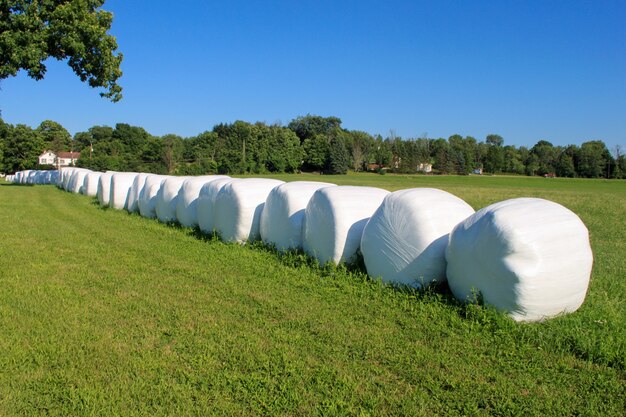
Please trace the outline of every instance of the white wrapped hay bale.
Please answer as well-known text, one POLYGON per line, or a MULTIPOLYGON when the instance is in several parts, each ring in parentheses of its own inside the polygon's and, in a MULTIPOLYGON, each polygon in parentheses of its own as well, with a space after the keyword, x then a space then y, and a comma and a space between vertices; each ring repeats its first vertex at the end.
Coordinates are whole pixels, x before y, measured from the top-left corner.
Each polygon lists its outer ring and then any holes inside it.
POLYGON ((110 193, 111 177, 116 172, 112 171, 106 171, 99 176, 98 183, 98 187, 97 194, 98 200, 100 205, 104 207, 108 207, 110 200, 110 193))
POLYGON ((518 198, 497 203, 480 210, 456 226, 452 232, 446 253, 448 282, 453 294, 460 300, 473 299, 480 293, 484 301, 507 313, 516 321, 535 321, 574 311, 583 303, 589 283, 593 259, 587 228, 575 213, 554 202, 535 198, 518 198))
POLYGON ((303 248, 305 252, 314 257, 322 264, 332 262, 336 264, 354 261, 360 245, 363 229, 367 221, 380 205, 385 197, 389 192, 382 189, 371 187, 344 186, 322 188, 314 193, 305 210, 305 216, 303 230, 303 248))
POLYGON ((39 171, 39 174, 37 179, 37 183, 40 184, 55 184, 57 179, 58 171, 54 170, 48 170, 44 171, 39 171))
POLYGON ((127 210, 131 213, 139 211, 139 207, 138 204, 140 193, 145 184, 145 179, 151 174, 145 173, 137 173, 130 188, 128 196, 127 206, 127 210))
POLYGON ((98 183, 101 173, 102 172, 97 172, 89 171, 85 176, 83 183, 82 190, 82 194, 86 195, 90 197, 94 197, 97 196, 98 187, 98 183))
POLYGON ((138 174, 137 173, 120 172, 112 174, 111 178, 111 187, 110 192, 111 194, 109 206, 119 210, 127 208, 128 200, 131 187, 135 178, 138 174))
POLYGON ((73 170, 70 176, 68 184, 68 191, 72 192, 77 194, 81 192, 84 180, 85 177, 90 170, 77 168, 73 170))
POLYGON ((139 193, 138 206, 141 216, 148 218, 156 218, 156 202, 159 189, 160 190, 162 182, 168 177, 163 175, 159 175, 153 174, 154 175, 149 175, 145 178, 144 185, 139 193))
POLYGON ((19 175, 19 183, 22 184, 27 184, 28 182, 28 178, 30 174, 31 170, 23 170, 18 173, 19 175))
POLYGON ((196 206, 198 225, 201 230, 206 233, 213 233, 215 229, 214 217, 215 207, 215 201, 220 190, 228 183, 236 181, 240 181, 240 179, 228 178, 221 178, 210 182, 202 186, 200 190, 196 206))
POLYGON ((31 185, 32 185, 36 184, 36 180, 38 173, 38 171, 34 170, 30 170, 27 179, 27 183, 31 185))
POLYGON ((184 182, 189 177, 183 177, 169 176, 162 183, 156 197, 156 205, 155 209, 158 220, 164 223, 175 221, 177 220, 176 213, 176 208, 178 193, 184 182))
POLYGON ((394 283, 420 287, 429 283, 445 281, 446 271, 445 251, 447 246, 449 233, 458 223, 474 213, 472 207, 458 197, 442 190, 427 188, 417 188, 397 191, 387 195, 380 206, 366 224, 361 241, 361 249, 368 274, 373 277, 381 277, 384 282, 394 283))
POLYGON ((214 224, 216 230, 224 241, 242 243, 248 241, 254 241, 260 238, 259 228, 261 213, 268 195, 273 188, 284 183, 283 181, 268 179, 251 178, 230 182, 223 186, 217 195, 214 208, 214 224))
POLYGON ((260 234, 263 241, 273 245, 279 250, 283 251, 302 248, 302 227, 305 209, 313 194, 319 189, 337 185, 321 182, 294 181, 286 183, 275 187, 268 196, 261 216, 260 227, 260 234))
POLYGON ((52 170, 54 171, 49 171, 50 173, 50 178, 48 184, 57 184, 60 172, 57 170, 52 170))
POLYGON ((79 168, 64 168, 62 171, 63 174, 62 179, 62 187, 65 191, 69 191, 70 189, 70 183, 73 173, 79 168))
POLYGON ((45 171, 37 170, 34 179, 34 183, 38 185, 46 184, 47 172, 48 171, 45 171))
POLYGON ((208 175, 204 176, 191 177, 185 180, 179 191, 176 202, 176 218, 181 225, 189 227, 194 227, 198 225, 197 210, 197 202, 201 188, 207 184, 218 179, 230 178, 226 176, 216 175, 208 175))

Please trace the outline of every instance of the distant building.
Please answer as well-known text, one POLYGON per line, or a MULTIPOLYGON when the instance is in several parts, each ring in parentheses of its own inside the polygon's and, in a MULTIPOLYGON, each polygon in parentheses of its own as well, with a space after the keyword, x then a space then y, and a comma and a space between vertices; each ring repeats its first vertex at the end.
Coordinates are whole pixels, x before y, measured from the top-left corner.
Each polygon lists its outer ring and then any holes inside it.
POLYGON ((431 173, 433 165, 429 163, 420 163, 417 168, 417 171, 420 172, 427 173, 431 173))
POLYGON ((471 172, 474 174, 478 175, 482 175, 483 173, 483 168, 476 168, 471 172))
POLYGON ((52 165, 62 167, 73 165, 75 165, 76 161, 80 158, 80 152, 59 152, 56 155, 53 151, 47 150, 39 156, 39 165, 52 165))

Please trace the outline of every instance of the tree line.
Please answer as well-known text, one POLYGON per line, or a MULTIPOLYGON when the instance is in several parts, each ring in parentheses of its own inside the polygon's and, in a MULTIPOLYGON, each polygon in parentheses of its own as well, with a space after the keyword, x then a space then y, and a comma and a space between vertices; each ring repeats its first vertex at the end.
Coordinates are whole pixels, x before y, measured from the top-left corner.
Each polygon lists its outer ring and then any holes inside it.
POLYGON ((505 173, 523 175, 555 175, 561 177, 607 178, 626 178, 626 158, 618 146, 611 152, 601 140, 587 141, 580 145, 556 146, 543 139, 530 148, 505 145, 502 136, 490 134, 481 142, 470 136, 453 135, 448 138, 401 138, 391 132, 387 137, 342 128, 340 118, 306 115, 294 119, 287 125, 244 122, 222 123, 196 136, 185 138, 173 134, 154 136, 141 127, 120 123, 113 126, 94 126, 73 136, 59 123, 48 120, 33 128, 22 124, 12 125, 0 120, 0 172, 10 173, 26 169, 52 169, 52 166, 38 166, 38 156, 45 150, 82 152, 76 166, 102 171, 107 170, 183 175, 299 172, 304 171, 344 175, 349 170, 357 171, 374 170, 379 172, 414 173, 429 167, 437 174, 505 173))

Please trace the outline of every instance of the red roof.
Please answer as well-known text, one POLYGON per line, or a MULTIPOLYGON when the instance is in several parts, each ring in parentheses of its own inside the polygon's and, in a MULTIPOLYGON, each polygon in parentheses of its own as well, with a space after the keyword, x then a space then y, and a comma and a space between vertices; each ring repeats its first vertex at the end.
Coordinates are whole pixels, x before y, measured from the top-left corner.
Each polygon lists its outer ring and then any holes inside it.
POLYGON ((77 159, 80 157, 81 153, 79 152, 59 152, 57 156, 60 158, 69 159, 77 159))

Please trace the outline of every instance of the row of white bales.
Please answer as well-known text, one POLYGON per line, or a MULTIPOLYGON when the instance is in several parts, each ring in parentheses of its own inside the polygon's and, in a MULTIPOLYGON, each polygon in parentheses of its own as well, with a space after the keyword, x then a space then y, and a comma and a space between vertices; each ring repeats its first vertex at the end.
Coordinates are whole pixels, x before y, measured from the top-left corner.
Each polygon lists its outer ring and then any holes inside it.
POLYGON ((418 188, 389 192, 378 188, 359 186, 342 186, 321 182, 287 182, 260 178, 237 179, 217 175, 184 177, 122 172, 98 172, 77 168, 67 168, 60 171, 24 171, 7 177, 8 181, 23 183, 54 183, 67 191, 97 197, 101 205, 133 212, 165 222, 176 221, 185 226, 198 227, 205 233, 217 232, 224 241, 241 243, 261 239, 282 251, 302 249, 323 264, 349 262, 361 251, 368 274, 388 282, 418 287, 447 280, 454 295, 461 300, 475 300, 479 293, 485 302, 508 314, 517 321, 536 321, 574 311, 583 303, 589 283, 593 259, 587 229, 577 215, 557 203, 537 198, 518 198, 495 203, 476 212, 466 203, 454 195, 438 189, 418 188))

